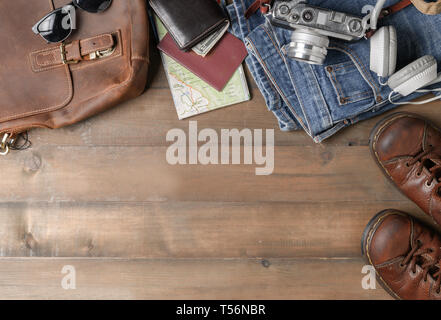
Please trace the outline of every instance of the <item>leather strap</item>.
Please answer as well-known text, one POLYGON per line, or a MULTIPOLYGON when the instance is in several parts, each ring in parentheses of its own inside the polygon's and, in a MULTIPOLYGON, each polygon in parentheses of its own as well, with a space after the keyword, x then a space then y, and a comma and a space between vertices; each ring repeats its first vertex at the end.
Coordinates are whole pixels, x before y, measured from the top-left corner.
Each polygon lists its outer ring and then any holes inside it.
POLYGON ((115 41, 111 33, 97 36, 81 40, 76 40, 68 44, 41 50, 33 52, 30 55, 32 67, 34 71, 40 71, 57 66, 70 63, 76 63, 93 59, 90 55, 96 52, 111 49, 115 46, 115 41))
POLYGON ((383 10, 381 16, 380 14, 380 18, 383 18, 393 14, 407 7, 412 4, 411 0, 402 0, 397 3, 383 10))
POLYGON ((245 14, 245 18, 248 19, 260 9, 262 13, 263 14, 264 14, 268 13, 269 9, 269 6, 271 2, 271 0, 257 0, 246 10, 245 14))

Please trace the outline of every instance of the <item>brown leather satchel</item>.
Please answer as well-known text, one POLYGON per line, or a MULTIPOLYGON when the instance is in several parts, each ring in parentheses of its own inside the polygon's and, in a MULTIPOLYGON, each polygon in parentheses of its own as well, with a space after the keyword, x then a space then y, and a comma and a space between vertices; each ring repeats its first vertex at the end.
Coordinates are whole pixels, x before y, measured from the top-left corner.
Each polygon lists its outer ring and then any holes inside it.
POLYGON ((141 94, 145 88, 149 59, 149 41, 148 18, 145 0, 114 0, 110 8, 100 14, 92 14, 82 10, 76 10, 76 28, 64 44, 48 44, 40 36, 33 33, 32 27, 41 18, 53 10, 62 7, 71 1, 65 0, 15 0, 0 2, 0 153, 7 153, 19 134, 35 127, 57 128, 75 123, 141 94))

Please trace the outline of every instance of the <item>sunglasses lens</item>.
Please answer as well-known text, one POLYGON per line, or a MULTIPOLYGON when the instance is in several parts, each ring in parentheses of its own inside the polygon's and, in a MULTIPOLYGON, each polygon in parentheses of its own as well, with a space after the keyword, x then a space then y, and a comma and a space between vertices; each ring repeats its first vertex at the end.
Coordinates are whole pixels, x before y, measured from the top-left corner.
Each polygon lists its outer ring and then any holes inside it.
POLYGON ((64 10, 60 9, 55 11, 47 17, 39 24, 38 29, 39 34, 46 40, 49 42, 55 43, 63 41, 72 33, 70 14, 64 10))
POLYGON ((84 10, 91 13, 98 13, 104 11, 109 8, 112 2, 112 0, 74 0, 75 5, 84 10))

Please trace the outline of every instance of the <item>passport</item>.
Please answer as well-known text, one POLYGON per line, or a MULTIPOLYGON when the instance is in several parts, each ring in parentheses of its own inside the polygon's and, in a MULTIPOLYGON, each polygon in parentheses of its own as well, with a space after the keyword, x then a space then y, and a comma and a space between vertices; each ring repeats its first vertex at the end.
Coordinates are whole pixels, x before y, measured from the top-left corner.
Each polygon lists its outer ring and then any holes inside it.
POLYGON ((165 36, 159 44, 158 49, 179 63, 218 91, 222 91, 226 85, 240 66, 248 54, 244 43, 239 39, 227 32, 222 38, 211 52, 205 57, 200 56, 192 51, 185 52, 181 51, 169 33, 165 36))

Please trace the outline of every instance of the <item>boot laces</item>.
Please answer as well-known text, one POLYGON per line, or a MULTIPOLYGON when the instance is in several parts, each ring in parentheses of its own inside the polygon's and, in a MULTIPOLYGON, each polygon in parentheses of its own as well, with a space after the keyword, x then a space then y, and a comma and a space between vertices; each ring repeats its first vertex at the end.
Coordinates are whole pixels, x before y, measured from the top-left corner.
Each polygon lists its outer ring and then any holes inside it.
POLYGON ((434 249, 430 248, 420 248, 424 245, 421 240, 417 240, 414 244, 412 249, 404 259, 401 263, 402 267, 409 265, 413 273, 416 273, 416 266, 419 265, 423 270, 423 278, 426 283, 429 275, 435 280, 435 284, 434 288, 436 293, 439 294, 441 293, 441 273, 440 264, 441 258, 431 259, 425 256, 434 252, 434 249))
POLYGON ((405 164, 410 167, 418 163, 417 172, 417 176, 420 176, 425 168, 429 171, 430 175, 426 183, 428 186, 432 186, 433 182, 437 182, 435 188, 437 190, 437 194, 440 195, 441 183, 441 157, 433 155, 434 148, 431 144, 427 149, 422 151, 413 157, 414 158, 405 164))

